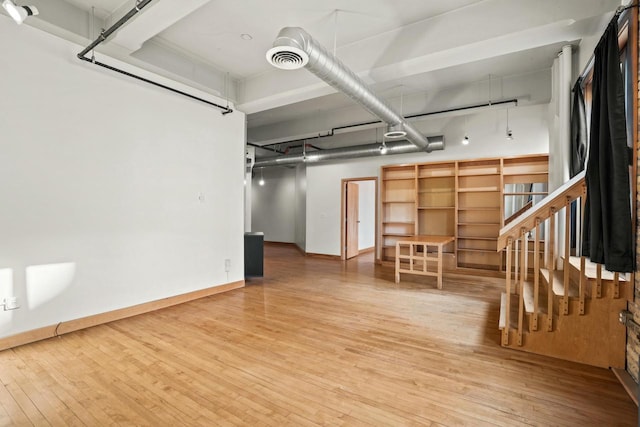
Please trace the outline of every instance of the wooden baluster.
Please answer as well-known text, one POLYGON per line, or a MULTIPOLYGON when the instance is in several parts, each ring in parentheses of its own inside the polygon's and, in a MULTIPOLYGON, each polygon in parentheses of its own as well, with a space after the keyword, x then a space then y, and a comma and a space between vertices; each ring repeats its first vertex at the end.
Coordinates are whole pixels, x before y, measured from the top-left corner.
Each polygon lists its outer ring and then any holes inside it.
POLYGON ((510 236, 507 241, 506 260, 506 287, 505 292, 506 292, 505 315, 505 324, 504 328, 502 332, 502 345, 506 347, 509 343, 510 319, 511 286, 512 274, 511 269, 513 252, 512 249, 513 244, 513 240, 510 236))
POLYGON ((571 202, 570 197, 567 197, 565 208, 565 226, 564 241, 563 280, 564 293, 562 303, 562 312, 565 316, 569 314, 569 310, 570 266, 570 240, 571 208, 570 210, 571 202))
POLYGON ((541 220, 538 218, 536 218, 534 232, 534 248, 533 250, 534 262, 534 312, 531 318, 531 324, 530 326, 532 331, 538 331, 539 293, 539 276, 540 262, 539 246, 540 236, 539 236, 541 220))
POLYGON ((522 250, 524 253, 522 271, 522 282, 526 281, 528 278, 528 252, 529 244, 527 236, 528 230, 522 226, 521 233, 523 237, 523 241, 522 250))
POLYGON ((519 259, 520 261, 519 252, 519 240, 514 240, 514 282, 516 283, 516 287, 519 280, 519 259))
POLYGON ((579 314, 584 316, 585 312, 585 298, 586 276, 586 261, 584 256, 581 256, 580 261, 580 271, 579 294, 579 314))
POLYGON ((399 274, 400 268, 400 243, 396 241, 396 246, 395 267, 395 283, 399 283, 400 281, 400 272, 399 274))
POLYGON ((614 298, 619 298, 619 273, 615 271, 614 276, 614 298))
POLYGON ((555 208, 551 208, 551 212, 549 228, 549 234, 548 238, 549 242, 549 250, 548 254, 547 267, 549 274, 548 287, 547 318, 547 330, 552 332, 553 328, 553 288, 555 265, 555 216, 556 212, 555 208))
POLYGON ((526 233, 523 233, 521 238, 520 249, 521 267, 521 271, 519 283, 519 294, 518 298, 519 302, 518 321, 518 345, 522 346, 523 325, 524 319, 524 295, 525 265, 525 258, 527 254, 526 247, 527 242, 527 238, 526 233))
MULTIPOLYGON (((580 251, 580 314, 584 314, 584 301, 587 284, 587 259, 582 253, 582 235, 584 224, 584 213, 587 202, 587 188, 586 184, 582 184, 582 193, 580 196, 580 226, 577 233, 576 240, 576 249, 580 251)), ((601 290, 596 290, 596 294, 599 298, 601 290)), ((591 298, 593 298, 593 290, 592 288, 591 298)))
POLYGON ((597 298, 601 298, 602 294, 602 266, 601 264, 597 264, 596 271, 596 294, 597 298))

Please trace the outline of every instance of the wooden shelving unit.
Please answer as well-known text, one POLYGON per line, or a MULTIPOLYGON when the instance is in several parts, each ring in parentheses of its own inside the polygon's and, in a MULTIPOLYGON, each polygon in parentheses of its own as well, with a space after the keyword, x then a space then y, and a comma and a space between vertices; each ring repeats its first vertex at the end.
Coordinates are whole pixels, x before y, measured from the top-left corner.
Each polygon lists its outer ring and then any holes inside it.
POLYGON ((382 171, 382 182, 381 191, 382 209, 381 240, 382 244, 381 257, 382 261, 394 261, 396 242, 403 237, 410 237, 416 235, 416 184, 417 180, 416 171, 417 165, 401 165, 384 167, 382 171))
POLYGON ((502 210, 501 199, 502 180, 501 173, 501 159, 484 159, 482 160, 464 161, 458 162, 457 191, 458 218, 456 240, 457 266, 467 268, 478 268, 492 270, 501 270, 502 255, 496 251, 497 239, 501 225, 501 214, 502 210))
POLYGON ((534 203, 546 195, 548 178, 548 155, 530 155, 508 158, 493 158, 391 166, 382 167, 382 191, 381 237, 382 245, 381 262, 391 262, 395 260, 395 244, 400 238, 418 235, 455 236, 455 241, 444 246, 445 269, 466 268, 499 271, 503 271, 504 255, 496 251, 498 234, 508 215, 504 207, 515 209, 521 202, 529 200, 534 203))
MULTIPOLYGON (((455 162, 423 164, 417 166, 418 182, 418 190, 417 235, 443 236, 455 236, 455 195, 456 191, 455 174, 455 162)), ((451 242, 444 245, 442 249, 444 264, 449 265, 454 262, 455 244, 451 242)))

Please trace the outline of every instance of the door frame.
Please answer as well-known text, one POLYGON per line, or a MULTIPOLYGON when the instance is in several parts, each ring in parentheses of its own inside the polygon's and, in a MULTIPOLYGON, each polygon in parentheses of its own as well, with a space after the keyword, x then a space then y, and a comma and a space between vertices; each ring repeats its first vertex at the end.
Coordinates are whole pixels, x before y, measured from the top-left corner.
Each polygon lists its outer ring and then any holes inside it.
POLYGON ((374 211, 375 219, 375 230, 374 245, 375 257, 377 257, 379 243, 378 238, 378 219, 379 201, 378 178, 377 176, 371 176, 369 177, 343 178, 341 181, 341 200, 340 231, 341 235, 340 244, 340 258, 342 261, 346 261, 346 251, 345 247, 346 241, 346 229, 345 225, 346 221, 347 198, 346 190, 348 182, 369 181, 374 181, 375 203, 375 213, 374 211))

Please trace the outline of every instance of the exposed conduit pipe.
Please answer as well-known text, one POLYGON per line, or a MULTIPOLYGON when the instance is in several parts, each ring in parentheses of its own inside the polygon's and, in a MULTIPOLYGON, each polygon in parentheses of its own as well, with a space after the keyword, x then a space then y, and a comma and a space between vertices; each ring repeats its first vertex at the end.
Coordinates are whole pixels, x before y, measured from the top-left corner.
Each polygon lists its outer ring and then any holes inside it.
MULTIPOLYGON (((260 160, 256 160, 253 166, 255 168, 279 166, 288 166, 303 163, 314 163, 322 161, 368 157, 377 156, 382 155, 381 148, 381 143, 374 143, 341 148, 329 149, 305 154, 294 154, 265 158, 260 160)), ((402 154, 409 153, 424 152, 409 141, 402 141, 396 142, 386 141, 387 153, 385 155, 402 154)), ((433 137, 428 137, 429 144, 443 144, 444 136, 435 136, 433 137)))
POLYGON ((93 50, 132 18, 150 3, 154 0, 137 0, 135 6, 119 20, 106 30, 103 30, 96 40, 95 40, 77 55, 79 59, 99 66, 136 79, 173 92, 204 103, 222 110, 223 116, 234 111, 227 106, 223 106, 199 97, 182 91, 134 74, 126 71, 95 60, 94 55, 90 58, 86 57, 89 52, 93 50))
POLYGON ((428 152, 444 149, 444 138, 436 142, 431 142, 399 114, 394 111, 387 103, 376 95, 356 74, 345 66, 341 61, 326 50, 304 30, 298 27, 285 27, 279 33, 273 44, 273 48, 267 52, 267 60, 277 68, 286 69, 294 69, 304 67, 331 86, 350 97, 370 112, 388 124, 390 129, 403 129, 406 133, 405 138, 421 150, 428 152))
MULTIPOLYGON (((254 141, 247 144, 261 148, 265 148, 276 145, 285 145, 291 143, 334 136, 335 135, 350 132, 377 128, 382 121, 370 121, 334 127, 323 133, 311 133, 306 135, 298 136, 292 139, 284 138, 273 139, 265 141, 254 141)), ((466 112, 471 112, 482 109, 489 108, 505 108, 518 106, 518 98, 475 104, 462 107, 455 107, 437 111, 418 113, 404 116, 406 120, 415 121, 424 117, 444 115, 449 113, 466 112)))

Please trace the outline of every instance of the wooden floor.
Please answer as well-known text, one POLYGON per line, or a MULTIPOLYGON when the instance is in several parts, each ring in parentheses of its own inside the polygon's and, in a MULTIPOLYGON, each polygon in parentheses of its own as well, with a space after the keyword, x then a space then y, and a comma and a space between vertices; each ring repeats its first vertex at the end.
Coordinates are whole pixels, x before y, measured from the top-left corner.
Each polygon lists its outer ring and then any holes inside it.
POLYGON ((0 425, 143 425, 160 426, 203 425, 207 426, 242 425, 341 425, 386 426, 409 425, 445 426, 520 425, 555 426, 637 426, 637 409, 610 371, 501 348, 497 326, 501 285, 495 279, 445 276, 443 291, 435 290, 435 278, 420 278, 395 285, 392 268, 374 267, 371 255, 347 262, 302 257, 294 248, 266 246, 265 278, 249 281, 246 288, 10 350, 0 352, 0 425))

